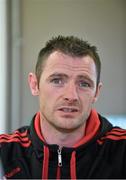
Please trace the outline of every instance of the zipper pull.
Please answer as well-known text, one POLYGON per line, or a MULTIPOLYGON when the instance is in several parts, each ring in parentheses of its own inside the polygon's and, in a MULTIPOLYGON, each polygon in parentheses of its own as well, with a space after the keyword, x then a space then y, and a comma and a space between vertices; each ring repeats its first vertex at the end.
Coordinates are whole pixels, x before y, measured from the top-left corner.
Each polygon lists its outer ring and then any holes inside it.
POLYGON ((62 154, 61 154, 62 152, 62 148, 59 147, 58 151, 57 149, 58 155, 58 166, 61 167, 62 165, 62 154))

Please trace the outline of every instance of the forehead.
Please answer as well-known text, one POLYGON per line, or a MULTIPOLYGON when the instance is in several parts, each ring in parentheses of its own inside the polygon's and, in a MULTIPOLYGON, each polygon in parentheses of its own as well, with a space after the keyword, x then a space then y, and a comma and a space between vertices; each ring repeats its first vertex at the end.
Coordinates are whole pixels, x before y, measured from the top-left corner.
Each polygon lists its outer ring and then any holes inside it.
POLYGON ((50 55, 47 59, 44 67, 43 72, 42 74, 46 74, 47 75, 52 74, 57 72, 64 73, 70 73, 78 75, 81 75, 86 74, 92 76, 96 76, 96 69, 95 64, 93 60, 90 56, 78 57, 73 57, 62 53, 57 51, 56 51, 51 54, 50 55))

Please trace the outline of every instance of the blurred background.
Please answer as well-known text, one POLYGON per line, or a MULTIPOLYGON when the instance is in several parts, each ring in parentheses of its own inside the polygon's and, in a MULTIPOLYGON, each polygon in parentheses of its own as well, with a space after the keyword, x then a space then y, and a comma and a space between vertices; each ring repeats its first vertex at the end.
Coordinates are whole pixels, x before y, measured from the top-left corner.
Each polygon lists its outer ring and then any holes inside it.
POLYGON ((27 79, 28 73, 34 70, 38 54, 38 53, 48 39, 49 40, 52 36, 63 35, 74 35, 84 39, 97 46, 102 64, 102 72, 101 79, 103 83, 103 86, 100 98, 95 107, 99 113, 109 118, 112 123, 116 125, 116 124, 126 128, 126 58, 126 1, 124 0, 0 0, 0 116, 1 114, 0 123, 0 133, 9 132, 23 125, 29 125, 32 117, 39 109, 37 97, 32 97, 28 86, 27 79))

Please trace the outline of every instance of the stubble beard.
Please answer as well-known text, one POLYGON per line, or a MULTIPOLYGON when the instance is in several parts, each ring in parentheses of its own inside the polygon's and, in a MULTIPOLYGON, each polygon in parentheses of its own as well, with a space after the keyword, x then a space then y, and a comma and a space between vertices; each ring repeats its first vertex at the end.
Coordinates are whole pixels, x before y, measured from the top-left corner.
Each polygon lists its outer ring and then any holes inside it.
POLYGON ((46 121, 46 122, 49 126, 62 133, 70 133, 76 131, 76 130, 82 128, 80 127, 85 127, 85 124, 89 116, 89 114, 83 114, 81 117, 72 119, 59 117, 58 118, 54 117, 53 116, 53 115, 49 117, 45 114, 41 112, 42 120, 43 122, 43 120, 46 121), (64 122, 60 122, 62 121, 66 121, 66 123, 64 122), (73 124, 72 126, 70 125, 73 124))

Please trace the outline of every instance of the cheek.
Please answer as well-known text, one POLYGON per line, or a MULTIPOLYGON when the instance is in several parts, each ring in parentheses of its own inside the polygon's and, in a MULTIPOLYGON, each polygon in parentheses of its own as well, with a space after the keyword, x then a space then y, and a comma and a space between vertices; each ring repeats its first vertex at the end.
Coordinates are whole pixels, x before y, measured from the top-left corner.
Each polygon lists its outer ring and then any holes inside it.
POLYGON ((80 97, 82 102, 83 106, 86 106, 87 104, 87 106, 94 103, 94 97, 95 97, 94 93, 90 94, 91 93, 86 93, 80 97))
POLYGON ((57 95, 57 92, 48 86, 44 86, 44 88, 41 88, 40 91, 39 95, 40 103, 40 104, 43 109, 50 108, 55 104, 57 95))

